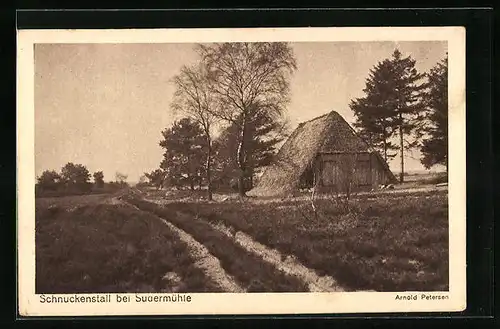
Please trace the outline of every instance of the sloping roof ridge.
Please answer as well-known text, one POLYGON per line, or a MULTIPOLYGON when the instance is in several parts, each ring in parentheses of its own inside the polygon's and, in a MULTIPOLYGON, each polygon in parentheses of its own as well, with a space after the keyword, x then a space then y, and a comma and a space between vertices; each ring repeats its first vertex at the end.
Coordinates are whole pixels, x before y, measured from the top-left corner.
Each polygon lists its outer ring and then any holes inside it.
POLYGON ((368 150, 371 152, 375 152, 375 151, 371 145, 362 137, 358 134, 354 128, 344 119, 345 122, 348 126, 353 134, 366 145, 368 150))
POLYGON ((299 123, 299 124, 292 132, 287 138, 280 148, 276 154, 276 156, 281 156, 279 155, 283 153, 281 152, 285 152, 287 148, 287 145, 293 142, 293 141, 301 131, 300 128, 302 128, 303 124, 304 123, 299 123))
MULTIPOLYGON (((389 165, 388 164, 382 157, 379 153, 379 152, 374 149, 373 146, 357 133, 355 129, 346 121, 344 117, 337 112, 336 111, 332 111, 327 114, 329 115, 336 116, 336 119, 343 120, 344 122, 349 128, 353 135, 361 141, 367 146, 368 152, 375 154, 379 161, 387 172, 390 173, 391 178, 395 180, 395 176, 390 169, 389 165)), ((325 132, 322 133, 325 134, 325 132)))
MULTIPOLYGON (((328 116, 332 117, 329 119, 334 120, 338 119, 343 120, 348 126, 348 124, 342 116, 337 112, 333 110, 331 111, 321 117, 328 116)), ((327 122, 327 123, 320 134, 320 139, 322 145, 325 140, 327 133, 328 135, 329 129, 331 127, 329 122, 327 122)), ((318 147, 318 151, 320 148, 321 147, 318 147)))
MULTIPOLYGON (((332 115, 334 113, 338 115, 340 115, 338 113, 334 111, 330 111, 322 115, 300 123, 298 125, 292 133, 287 140, 282 146, 278 152, 279 155, 280 151, 284 148, 288 141, 292 141, 293 139, 297 138, 297 136, 301 131, 300 129, 306 124, 318 120, 323 119, 328 116, 332 115)), ((328 130, 328 123, 322 130, 319 136, 318 140, 323 140, 328 130)), ((316 155, 320 147, 320 145, 318 145, 315 153, 316 155)))
POLYGON ((335 111, 331 111, 329 112, 324 114, 320 116, 316 117, 313 118, 299 123, 298 126, 298 127, 302 126, 307 123, 321 119, 332 114, 332 112, 336 112, 335 111))
POLYGON ((390 168, 388 164, 382 157, 378 151, 374 149, 372 145, 369 143, 355 131, 353 127, 342 117, 341 117, 349 127, 353 134, 358 138, 366 145, 369 152, 375 154, 379 161, 387 172, 390 173, 392 179, 396 179, 390 168))
MULTIPOLYGON (((369 152, 377 152, 364 138, 359 135, 356 131, 345 119, 341 114, 334 110, 332 110, 320 116, 303 122, 299 123, 299 126, 297 128, 307 123, 323 118, 327 116, 332 116, 333 121, 334 120, 340 120, 344 122, 349 128, 353 135, 365 144, 369 152)), ((323 140, 328 131, 328 129, 324 129, 322 133, 321 134, 321 139, 323 140)))
MULTIPOLYGON (((302 127, 307 123, 326 118, 326 117, 331 116, 331 119, 335 119, 335 117, 342 119, 343 119, 341 115, 337 112, 333 110, 322 115, 306 121, 299 123, 298 128, 302 127)), ((320 139, 318 140, 323 141, 328 131, 329 124, 327 123, 323 128, 320 134, 319 135, 320 139)), ((318 151, 320 147, 318 144, 318 151)))

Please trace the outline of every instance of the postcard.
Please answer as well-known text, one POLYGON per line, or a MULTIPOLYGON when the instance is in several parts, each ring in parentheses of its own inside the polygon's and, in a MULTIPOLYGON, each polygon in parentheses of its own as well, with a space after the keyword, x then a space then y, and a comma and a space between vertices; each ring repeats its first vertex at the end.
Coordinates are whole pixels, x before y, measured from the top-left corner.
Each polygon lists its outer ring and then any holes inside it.
POLYGON ((17 98, 18 268, 18 309, 21 316, 318 314, 461 311, 466 308, 465 27, 330 27, 316 28, 49 30, 18 30, 17 98))

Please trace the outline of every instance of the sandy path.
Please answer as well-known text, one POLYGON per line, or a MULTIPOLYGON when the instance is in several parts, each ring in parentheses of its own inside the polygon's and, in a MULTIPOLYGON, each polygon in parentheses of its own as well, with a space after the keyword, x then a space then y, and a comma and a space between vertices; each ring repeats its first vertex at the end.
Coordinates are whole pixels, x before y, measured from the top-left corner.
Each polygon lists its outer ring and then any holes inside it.
MULTIPOLYGON (((214 282, 225 292, 237 293, 240 292, 245 292, 243 288, 238 285, 230 275, 225 272, 220 263, 219 259, 212 255, 205 246, 194 239, 191 235, 175 226, 166 220, 148 212, 148 214, 156 217, 164 223, 170 229, 177 234, 180 239, 187 244, 190 254, 195 260, 195 266, 199 268, 214 282)), ((129 203, 125 203, 128 205, 139 211, 144 212, 135 206, 129 203)))
POLYGON ((117 205, 124 204, 124 202, 119 198, 121 197, 111 197, 106 199, 101 202, 102 204, 117 205))
MULTIPOLYGON (((282 255, 278 250, 270 248, 256 241, 251 237, 243 232, 235 230, 220 223, 216 225, 212 223, 207 222, 215 229, 229 237, 236 243, 248 251, 257 255, 267 262, 271 264, 284 273, 295 276, 304 282, 308 287, 309 291, 314 292, 341 292, 345 290, 330 276, 320 276, 313 270, 305 266, 293 257, 282 255)), ((159 200, 148 199, 147 201, 161 205, 165 204, 159 200)))
POLYGON ((250 252, 257 254, 265 261, 271 264, 280 270, 287 274, 295 276, 304 282, 308 287, 309 291, 314 292, 340 292, 344 291, 332 277, 328 276, 320 276, 313 270, 306 267, 293 257, 282 255, 278 250, 272 249, 254 240, 248 235, 240 231, 234 232, 228 227, 220 223, 216 225, 212 224, 212 227, 230 237, 238 244, 250 252))

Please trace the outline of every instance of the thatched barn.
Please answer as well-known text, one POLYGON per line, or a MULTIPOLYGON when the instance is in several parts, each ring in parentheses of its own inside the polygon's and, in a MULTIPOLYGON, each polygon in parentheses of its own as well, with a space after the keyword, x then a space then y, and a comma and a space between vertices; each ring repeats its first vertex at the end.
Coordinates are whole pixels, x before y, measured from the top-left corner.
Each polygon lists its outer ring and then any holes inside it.
POLYGON ((344 119, 341 115, 333 111, 324 115, 300 124, 280 149, 273 164, 266 168, 257 186, 247 194, 255 196, 280 196, 294 193, 300 189, 315 187, 318 192, 341 192, 360 190, 370 190, 382 184, 394 183, 396 179, 384 159, 365 142, 344 119))

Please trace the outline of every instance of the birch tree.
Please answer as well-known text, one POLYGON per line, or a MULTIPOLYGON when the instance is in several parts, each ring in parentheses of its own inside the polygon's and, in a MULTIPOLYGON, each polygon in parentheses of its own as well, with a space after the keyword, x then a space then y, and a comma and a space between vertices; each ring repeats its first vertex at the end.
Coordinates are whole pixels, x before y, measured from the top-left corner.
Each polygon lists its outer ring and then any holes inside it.
POLYGON ((181 112, 195 121, 202 127, 205 139, 205 144, 204 146, 206 155, 205 166, 205 172, 207 183, 207 196, 208 200, 212 200, 212 178, 211 169, 212 165, 213 135, 213 130, 218 118, 214 114, 216 111, 216 103, 215 98, 209 87, 209 82, 207 78, 206 67, 202 63, 190 67, 183 66, 179 74, 172 79, 176 89, 172 106, 175 112, 181 112))
POLYGON ((231 124, 237 125, 239 130, 237 151, 235 155, 239 169, 238 188, 240 196, 245 196, 244 180, 251 168, 250 161, 251 155, 246 142, 251 139, 249 126, 254 116, 265 115, 271 118, 282 116, 289 99, 291 74, 295 71, 297 67, 292 48, 289 44, 279 42, 269 43, 263 42, 261 43, 222 43, 207 45, 198 45, 197 50, 207 70, 207 78, 211 91, 217 99, 218 106, 210 110, 215 116, 231 124))

